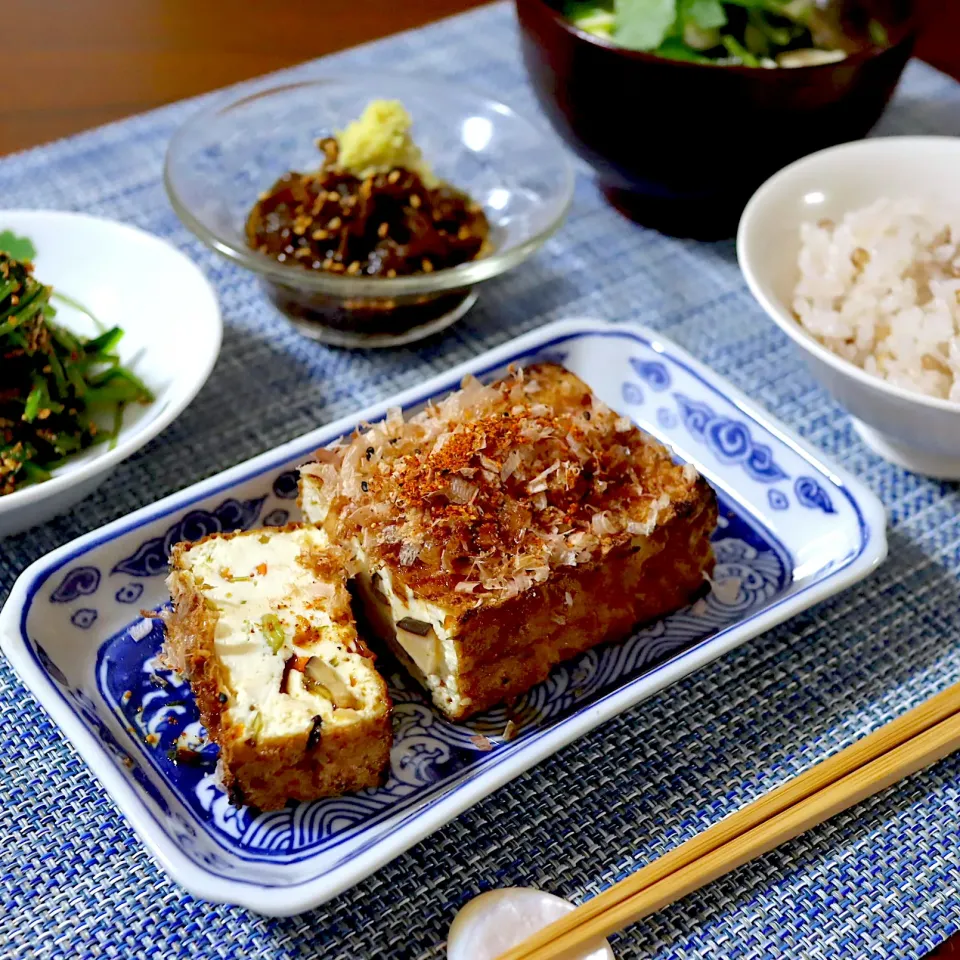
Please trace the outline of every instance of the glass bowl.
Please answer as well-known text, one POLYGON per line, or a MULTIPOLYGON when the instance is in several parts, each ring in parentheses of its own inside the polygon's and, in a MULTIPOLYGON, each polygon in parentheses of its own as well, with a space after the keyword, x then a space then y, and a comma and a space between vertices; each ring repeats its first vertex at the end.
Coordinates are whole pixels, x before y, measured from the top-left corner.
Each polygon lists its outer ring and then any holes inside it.
POLYGON ((173 207, 186 226, 206 244, 259 276, 268 298, 307 335, 333 345, 351 347, 393 346, 412 342, 443 329, 464 315, 477 298, 474 286, 523 262, 560 226, 573 196, 573 171, 568 159, 542 132, 505 105, 456 86, 398 76, 370 74, 362 76, 330 77, 265 89, 200 112, 183 125, 169 143, 163 178, 173 207), (482 206, 491 226, 491 253, 455 267, 395 278, 345 276, 277 261, 247 246, 243 225, 258 196, 288 170, 316 170, 323 160, 316 139, 336 133, 360 115, 369 101, 380 98, 399 99, 414 119, 413 136, 439 178, 466 192, 482 206))

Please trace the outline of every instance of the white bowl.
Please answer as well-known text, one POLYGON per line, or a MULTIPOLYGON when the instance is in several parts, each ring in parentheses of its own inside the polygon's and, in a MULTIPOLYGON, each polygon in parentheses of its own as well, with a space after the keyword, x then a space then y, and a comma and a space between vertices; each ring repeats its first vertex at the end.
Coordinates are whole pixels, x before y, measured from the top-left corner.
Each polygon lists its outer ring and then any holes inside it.
POLYGON ((863 440, 882 457, 918 473, 949 479, 960 478, 960 403, 929 397, 880 380, 822 346, 798 324, 791 311, 792 293, 798 277, 799 224, 824 218, 839 220, 847 212, 867 205, 881 197, 919 197, 939 205, 960 203, 960 139, 943 137, 891 137, 864 140, 826 149, 795 162, 769 179, 750 200, 740 221, 737 240, 738 260, 751 292, 781 329, 802 349, 812 373, 850 413, 863 440))
MULTIPOLYGON (((222 322, 215 293, 201 271, 187 257, 162 240, 133 227, 84 214, 50 211, 0 210, 0 228, 29 238, 37 249, 35 277, 88 308, 103 325, 119 325, 125 333, 117 348, 123 364, 132 368, 151 389, 156 399, 149 405, 128 405, 116 444, 110 450, 103 444, 73 457, 47 481, 0 497, 0 536, 21 531, 61 513, 94 490, 114 468, 170 424, 191 401, 206 380, 217 357, 222 335, 222 322)), ((55 299, 56 321, 76 333, 90 337, 99 331, 87 315, 55 299)))

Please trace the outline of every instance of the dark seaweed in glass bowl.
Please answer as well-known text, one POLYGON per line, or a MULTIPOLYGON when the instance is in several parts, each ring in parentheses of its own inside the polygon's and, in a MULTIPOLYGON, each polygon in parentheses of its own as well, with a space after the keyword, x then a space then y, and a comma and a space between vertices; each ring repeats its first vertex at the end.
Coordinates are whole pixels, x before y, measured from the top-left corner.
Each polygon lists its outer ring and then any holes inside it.
POLYGON ((361 178, 337 168, 337 141, 331 137, 319 142, 326 158, 321 169, 307 173, 287 172, 257 200, 246 221, 248 246, 277 260, 309 269, 349 275, 393 278, 460 266, 488 252, 490 227, 482 208, 466 194, 444 183, 427 184, 418 172, 400 167, 361 178))
POLYGON ((165 183, 173 206, 184 223, 205 243, 258 276, 269 299, 307 335, 333 345, 355 347, 400 345, 438 332, 465 314, 477 297, 476 284, 497 276, 527 259, 560 226, 572 199, 573 175, 569 161, 543 133, 504 105, 456 87, 394 76, 372 74, 361 77, 335 77, 257 91, 239 100, 203 111, 185 124, 172 138, 165 165, 165 183), (478 257, 453 265, 420 267, 420 272, 387 277, 345 263, 343 271, 304 268, 250 247, 245 227, 253 205, 286 171, 317 170, 317 139, 345 128, 371 101, 386 96, 400 100, 414 117, 414 137, 439 178, 476 202, 489 224, 486 249, 478 257))

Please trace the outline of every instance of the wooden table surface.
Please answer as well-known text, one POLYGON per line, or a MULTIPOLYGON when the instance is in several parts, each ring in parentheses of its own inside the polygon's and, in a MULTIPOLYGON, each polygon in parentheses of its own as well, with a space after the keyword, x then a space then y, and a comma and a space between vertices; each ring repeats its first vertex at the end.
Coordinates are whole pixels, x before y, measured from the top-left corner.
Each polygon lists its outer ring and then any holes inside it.
MULTIPOLYGON (((482 0, 358 0, 344 4, 305 0, 285 4, 263 0, 2 0, 0 51, 8 95, 0 100, 0 156, 157 106, 479 6, 482 0)), ((960 80, 960 0, 922 0, 928 21, 917 52, 922 57, 960 80)), ((960 938, 956 938, 936 953, 936 960, 960 959, 960 938)))

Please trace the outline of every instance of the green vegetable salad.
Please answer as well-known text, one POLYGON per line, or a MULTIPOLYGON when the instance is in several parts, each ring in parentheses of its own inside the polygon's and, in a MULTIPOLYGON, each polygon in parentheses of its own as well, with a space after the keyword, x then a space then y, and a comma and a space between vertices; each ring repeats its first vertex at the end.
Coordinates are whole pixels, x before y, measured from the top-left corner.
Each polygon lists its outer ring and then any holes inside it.
POLYGON ((53 295, 68 303, 73 303, 33 277, 32 259, 35 254, 30 241, 7 232, 0 233, 0 495, 9 494, 27 484, 49 479, 50 471, 60 465, 66 457, 100 443, 113 443, 121 426, 125 404, 150 402, 153 398, 148 388, 129 370, 121 366, 115 348, 123 333, 119 327, 107 329, 92 339, 80 338, 52 321, 56 311, 50 302, 53 295))
MULTIPOLYGON (((564 7, 565 14, 579 29, 609 39, 626 48, 649 52, 666 58, 701 63, 758 67, 788 67, 813 65, 841 60, 854 48, 842 31, 834 8, 824 8, 814 0, 598 0, 594 2, 573 0, 564 7)), ((875 45, 886 46, 885 32, 879 23, 871 22, 869 26, 870 39, 875 45)))

